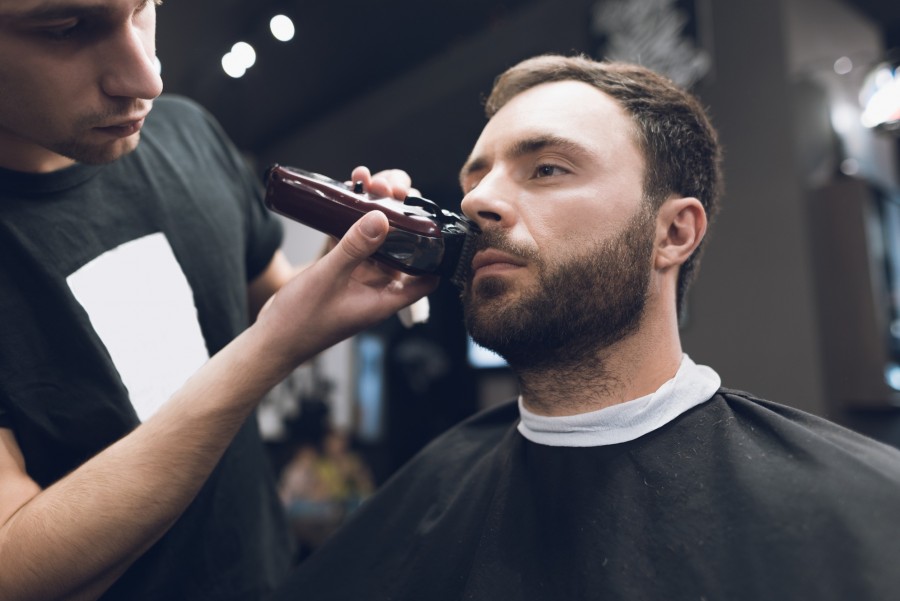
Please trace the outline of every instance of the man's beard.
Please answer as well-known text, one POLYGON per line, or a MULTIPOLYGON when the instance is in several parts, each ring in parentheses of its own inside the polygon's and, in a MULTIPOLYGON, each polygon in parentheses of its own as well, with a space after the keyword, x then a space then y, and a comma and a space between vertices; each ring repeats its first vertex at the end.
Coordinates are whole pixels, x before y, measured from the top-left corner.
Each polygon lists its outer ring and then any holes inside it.
POLYGON ((486 230, 479 242, 479 248, 493 248, 528 259, 538 270, 537 291, 524 291, 518 299, 503 299, 509 287, 501 277, 484 277, 474 286, 471 280, 462 294, 466 327, 475 342, 498 353, 517 371, 540 371, 555 368, 576 369, 598 362, 600 352, 633 333, 640 325, 648 294, 655 221, 649 208, 642 206, 638 213, 614 239, 600 242, 587 252, 552 265, 540 259, 534 250, 515 247, 497 230, 486 230))

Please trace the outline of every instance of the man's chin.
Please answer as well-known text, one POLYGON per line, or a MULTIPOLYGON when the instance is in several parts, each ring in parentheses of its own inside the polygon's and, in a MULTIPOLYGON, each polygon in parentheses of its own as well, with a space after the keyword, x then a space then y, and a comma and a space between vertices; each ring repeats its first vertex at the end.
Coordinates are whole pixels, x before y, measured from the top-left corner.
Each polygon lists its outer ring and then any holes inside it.
POLYGON ((515 327, 516 323, 510 323, 510 316, 508 308, 508 302, 498 298, 491 298, 464 302, 464 320, 467 331, 475 342, 485 348, 502 354, 504 343, 511 333, 510 327, 515 327))
POLYGON ((510 279, 499 276, 489 276, 478 278, 469 282, 463 297, 464 303, 480 304, 493 303, 495 307, 501 307, 520 298, 524 295, 535 294, 535 290, 527 289, 524 283, 519 281, 514 285, 510 279))

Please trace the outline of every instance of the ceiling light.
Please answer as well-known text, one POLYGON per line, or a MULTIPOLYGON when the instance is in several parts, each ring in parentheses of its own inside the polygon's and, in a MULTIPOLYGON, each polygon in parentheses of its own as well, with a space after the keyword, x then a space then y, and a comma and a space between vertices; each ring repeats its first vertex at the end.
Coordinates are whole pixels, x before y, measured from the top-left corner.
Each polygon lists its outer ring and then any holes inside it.
POLYGON ((231 53, 236 56, 238 61, 247 69, 248 69, 254 65, 256 61, 256 53, 253 47, 249 44, 245 42, 238 42, 232 46, 231 53))
POLYGON ((238 42, 232 46, 232 50, 222 57, 222 67, 226 74, 233 78, 239 78, 243 76, 247 70, 255 64, 256 60, 256 53, 253 47, 249 44, 245 42, 238 42))
POLYGON ((246 67, 241 62, 239 58, 231 52, 229 52, 222 57, 221 61, 222 67, 226 74, 233 78, 240 78, 246 73, 246 67))
POLYGON ((850 73, 853 68, 852 60, 848 57, 844 56, 836 60, 833 67, 835 72, 840 75, 844 75, 850 73))
POLYGON ((295 27, 293 21, 285 15, 275 15, 270 21, 270 30, 273 36, 278 40, 284 42, 290 41, 295 36, 295 27))

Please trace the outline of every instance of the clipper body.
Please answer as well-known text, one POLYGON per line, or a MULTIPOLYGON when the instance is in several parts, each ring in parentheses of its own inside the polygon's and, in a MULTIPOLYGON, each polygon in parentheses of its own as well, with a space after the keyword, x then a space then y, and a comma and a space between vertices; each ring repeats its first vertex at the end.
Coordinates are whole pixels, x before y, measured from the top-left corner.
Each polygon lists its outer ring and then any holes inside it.
POLYGON ((265 179, 266 187, 265 204, 271 210, 323 232, 338 237, 342 236, 356 221, 369 211, 380 210, 388 217, 390 229, 385 242, 373 257, 391 267, 415 275, 438 275, 447 277, 456 285, 462 287, 467 277, 474 248, 474 237, 480 232, 476 224, 465 217, 441 208, 431 200, 410 196, 403 201, 373 195, 362 191, 361 186, 351 187, 344 183, 322 175, 300 169, 275 164, 267 170, 265 179))

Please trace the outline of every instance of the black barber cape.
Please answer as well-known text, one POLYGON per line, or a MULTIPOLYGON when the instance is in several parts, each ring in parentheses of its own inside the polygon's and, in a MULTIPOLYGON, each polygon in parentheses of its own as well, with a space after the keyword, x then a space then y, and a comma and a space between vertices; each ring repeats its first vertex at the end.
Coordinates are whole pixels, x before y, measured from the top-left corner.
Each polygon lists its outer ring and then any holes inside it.
POLYGON ((724 600, 823 600, 848 601, 900 599, 900 452, 818 418, 741 393, 724 389, 661 428, 630 442, 591 448, 549 447, 528 442, 516 429, 519 413, 514 403, 478 415, 440 437, 396 474, 328 543, 296 570, 272 600, 449 600, 724 600))

